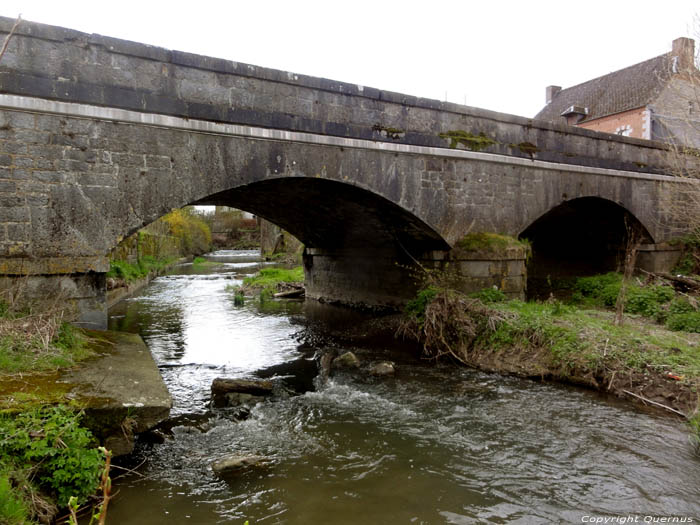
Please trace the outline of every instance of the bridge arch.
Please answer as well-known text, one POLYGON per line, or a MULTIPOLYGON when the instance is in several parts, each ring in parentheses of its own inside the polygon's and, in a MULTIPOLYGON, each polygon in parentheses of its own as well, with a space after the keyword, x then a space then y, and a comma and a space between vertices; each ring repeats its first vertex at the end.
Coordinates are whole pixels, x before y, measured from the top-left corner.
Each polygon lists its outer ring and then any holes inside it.
POLYGON ((560 203, 538 218, 520 232, 519 238, 529 240, 532 245, 532 256, 528 269, 528 293, 535 297, 549 290, 557 279, 602 273, 619 269, 630 232, 635 232, 642 244, 653 243, 654 239, 642 222, 626 208, 616 202, 600 197, 581 197, 560 203))

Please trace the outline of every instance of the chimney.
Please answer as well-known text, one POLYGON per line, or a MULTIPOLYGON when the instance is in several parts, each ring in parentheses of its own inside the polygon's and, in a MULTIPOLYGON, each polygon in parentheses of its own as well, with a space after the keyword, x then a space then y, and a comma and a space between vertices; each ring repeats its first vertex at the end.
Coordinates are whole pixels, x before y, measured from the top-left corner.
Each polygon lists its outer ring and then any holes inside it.
POLYGON ((546 87, 546 103, 548 104, 552 102, 552 101, 561 90, 561 86, 560 86, 551 85, 546 87))
POLYGON ((694 68, 695 51, 694 46, 695 43, 693 39, 682 37, 674 40, 672 44, 672 48, 673 72, 675 73, 687 71, 694 68))

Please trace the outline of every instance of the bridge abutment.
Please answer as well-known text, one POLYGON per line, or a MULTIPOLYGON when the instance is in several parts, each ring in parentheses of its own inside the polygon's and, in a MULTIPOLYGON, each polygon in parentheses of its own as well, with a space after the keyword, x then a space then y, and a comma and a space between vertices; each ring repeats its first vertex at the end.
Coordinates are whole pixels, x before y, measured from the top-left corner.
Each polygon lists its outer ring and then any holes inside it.
POLYGON ((71 321, 78 326, 89 329, 107 329, 106 274, 101 272, 82 273, 49 275, 16 275, 0 277, 0 290, 10 292, 21 301, 29 303, 41 302, 43 307, 63 310, 65 319, 71 321))

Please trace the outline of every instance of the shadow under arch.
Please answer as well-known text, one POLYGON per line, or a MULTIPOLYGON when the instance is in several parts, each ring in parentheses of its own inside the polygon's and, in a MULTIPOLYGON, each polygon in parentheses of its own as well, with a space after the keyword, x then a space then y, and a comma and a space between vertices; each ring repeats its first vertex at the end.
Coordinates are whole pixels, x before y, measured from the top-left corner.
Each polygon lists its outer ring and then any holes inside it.
POLYGON ((449 245, 434 229, 409 211, 375 193, 352 184, 312 177, 280 177, 251 183, 211 195, 193 204, 224 205, 248 211, 277 225, 294 235, 308 247, 332 249, 337 248, 372 249, 382 248, 388 243, 400 243, 415 256, 426 250, 449 250, 449 245))
POLYGON ((528 296, 534 298, 544 298, 563 284, 562 280, 573 277, 591 275, 619 270, 628 237, 628 230, 636 231, 641 243, 654 243, 653 238, 645 226, 625 208, 615 202, 598 197, 583 197, 561 203, 537 219, 520 233, 519 238, 529 240, 532 245, 532 256, 528 266, 528 296))
POLYGON ((352 184, 314 177, 280 177, 255 182, 213 194, 193 203, 199 205, 222 205, 248 211, 279 226, 296 237, 305 245, 304 262, 308 297, 358 306, 398 307, 416 294, 415 276, 403 266, 412 266, 428 252, 449 250, 450 246, 437 231, 408 210, 382 196, 352 184))

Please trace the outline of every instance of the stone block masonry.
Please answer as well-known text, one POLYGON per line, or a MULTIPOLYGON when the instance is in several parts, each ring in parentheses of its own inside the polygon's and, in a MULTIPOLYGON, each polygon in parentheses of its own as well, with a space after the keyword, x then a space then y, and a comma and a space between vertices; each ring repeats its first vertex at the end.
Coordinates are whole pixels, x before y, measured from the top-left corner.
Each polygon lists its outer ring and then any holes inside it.
MULTIPOLYGON (((686 183, 665 175, 672 165, 665 149, 657 144, 532 121, 528 119, 162 49, 26 22, 13 38, 0 66, 0 276, 38 276, 61 283, 64 278, 94 284, 91 295, 76 297, 86 324, 104 316, 104 308, 86 309, 103 301, 103 275, 108 269, 107 253, 121 240, 175 208, 190 204, 224 205, 249 211, 282 227, 307 246, 307 276, 312 296, 350 302, 393 304, 402 301, 408 288, 398 275, 396 264, 425 259, 426 252, 449 252, 452 245, 470 232, 497 232, 517 237, 532 223, 564 202, 590 196, 612 202, 631 213, 649 232, 652 243, 668 240, 677 228, 662 206, 672 185, 686 183), (448 148, 449 142, 438 134, 457 130, 489 136, 495 143, 482 151, 448 148), (374 264, 364 264, 375 253, 374 264)), ((464 261, 461 266, 475 279, 491 279, 483 273, 501 272, 502 285, 514 293, 522 279, 514 262, 464 261)), ((0 18, 0 38, 13 21, 0 18)))

